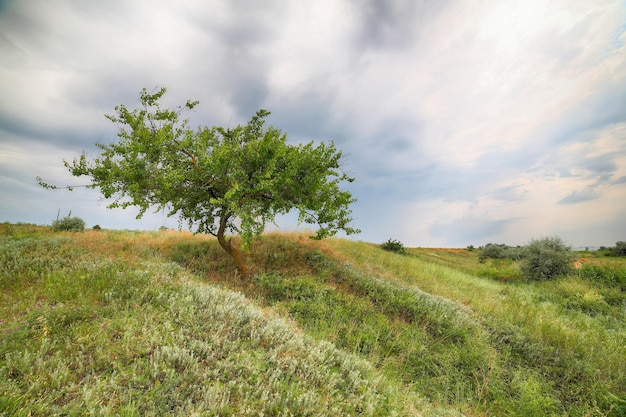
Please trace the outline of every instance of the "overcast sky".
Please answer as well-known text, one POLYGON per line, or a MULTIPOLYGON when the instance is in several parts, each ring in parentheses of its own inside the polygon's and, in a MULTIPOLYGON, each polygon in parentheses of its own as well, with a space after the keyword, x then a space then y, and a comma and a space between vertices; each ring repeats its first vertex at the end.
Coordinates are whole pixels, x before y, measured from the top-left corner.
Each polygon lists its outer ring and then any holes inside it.
MULTIPOLYGON (((162 226, 177 228, 178 222, 158 212, 136 221, 137 209, 109 210, 95 190, 53 191, 36 186, 36 175, 59 185, 77 183, 62 165, 84 151, 95 157, 95 142, 112 143, 117 127, 103 116, 120 104, 135 107, 140 89, 167 86, 166 104, 179 105, 190 99, 201 101, 191 117, 194 124, 232 126, 246 122, 260 107, 272 111, 269 122, 287 133, 290 141, 333 141, 345 153, 345 169, 357 179, 347 186, 358 200, 353 206, 354 225, 363 231, 355 239, 379 243, 393 237, 408 246, 461 247, 492 242, 518 245, 539 237, 557 235, 573 246, 611 245, 626 238, 626 4, 623 0, 327 0, 305 1, 281 0, 109 0, 105 1, 55 0, 0 0, 0 221, 50 224, 60 210, 106 228, 155 230, 162 226)), ((290 217, 279 223, 287 231, 297 227, 290 217)))

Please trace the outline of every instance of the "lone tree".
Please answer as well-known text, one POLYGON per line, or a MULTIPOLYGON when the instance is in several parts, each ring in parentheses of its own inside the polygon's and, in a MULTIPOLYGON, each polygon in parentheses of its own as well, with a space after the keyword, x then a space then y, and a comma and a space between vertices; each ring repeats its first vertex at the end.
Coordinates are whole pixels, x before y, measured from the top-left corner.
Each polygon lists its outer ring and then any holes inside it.
MULTIPOLYGON (((85 187, 99 188, 104 197, 113 201, 108 208, 136 206, 140 209, 138 219, 152 206, 157 210, 166 209, 169 216, 177 215, 197 233, 208 233, 217 237, 219 244, 235 261, 240 274, 247 275, 247 270, 241 251, 246 250, 254 237, 262 233, 268 221, 274 221, 276 216, 297 208, 299 221, 320 226, 313 239, 322 239, 343 230, 348 234, 360 232, 349 225, 352 220, 349 205, 355 201, 350 192, 341 190, 339 186, 342 181, 354 181, 340 168, 342 154, 332 143, 288 145, 286 134, 271 126, 266 126, 264 118, 271 113, 260 109, 247 125, 233 128, 210 127, 189 128, 188 119, 180 120, 181 113, 198 105, 197 100, 172 109, 163 109, 158 102, 167 90, 162 87, 153 94, 144 89, 140 93, 141 107, 131 110, 123 105, 115 107, 116 114, 105 116, 119 126, 118 141, 108 145, 96 144, 102 151, 99 157, 89 160, 83 151, 79 159, 64 163, 72 175, 90 177, 92 182, 85 187), (243 241, 241 249, 234 245, 230 233, 239 235, 243 241)), ((37 177, 39 184, 47 188, 58 188, 37 177)))

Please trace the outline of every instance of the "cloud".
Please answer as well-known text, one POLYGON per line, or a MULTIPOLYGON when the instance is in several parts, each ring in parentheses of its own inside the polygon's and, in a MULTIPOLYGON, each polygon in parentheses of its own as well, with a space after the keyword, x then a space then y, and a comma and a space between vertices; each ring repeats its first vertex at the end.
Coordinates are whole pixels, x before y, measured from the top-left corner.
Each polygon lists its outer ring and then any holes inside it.
POLYGON ((433 236, 446 239, 448 245, 464 247, 470 244, 477 244, 482 245, 498 239, 510 225, 520 220, 517 218, 493 219, 486 215, 472 214, 456 219, 446 223, 436 222, 430 227, 430 231, 433 236))
MULTIPOLYGON (((93 143, 114 141, 117 128, 102 116, 121 104, 135 107, 141 87, 168 86, 167 106, 181 105, 188 99, 201 100, 190 116, 193 125, 233 125, 246 122, 260 107, 271 110, 270 122, 285 131, 293 143, 314 140, 333 140, 346 156, 345 167, 357 180, 348 186, 359 200, 353 207, 365 240, 383 241, 395 235, 408 245, 474 244, 483 238, 511 244, 540 235, 570 233, 585 246, 587 238, 608 244, 617 238, 608 226, 584 227, 589 209, 609 220, 618 218, 625 196, 626 160, 626 59, 625 5, 620 0, 572 1, 456 0, 439 1, 325 0, 306 3, 274 0, 261 3, 247 0, 199 2, 183 0, 177 2, 136 0, 81 3, 64 0, 51 0, 33 8, 26 2, 7 2, 0 7, 0 88, 5 99, 0 101, 0 146, 13 156, 2 159, 0 192, 18 195, 21 186, 29 203, 39 200, 44 216, 32 210, 33 219, 47 218, 58 202, 52 193, 26 186, 42 171, 67 182, 60 160, 95 151, 93 143)), ((91 203, 79 202, 85 212, 101 213, 96 196, 91 203)))
POLYGON ((626 182, 626 176, 622 176, 612 181, 611 184, 614 185, 625 184, 626 182))
POLYGON ((488 193, 487 195, 496 200, 511 202, 512 201, 520 201, 526 199, 528 196, 529 192, 523 185, 519 184, 515 184, 511 185, 507 185, 501 186, 495 189, 492 193, 488 193))
POLYGON ((597 199, 602 196, 592 188, 589 187, 585 189, 578 191, 574 191, 559 201, 559 204, 565 205, 570 204, 576 204, 588 201, 597 199))

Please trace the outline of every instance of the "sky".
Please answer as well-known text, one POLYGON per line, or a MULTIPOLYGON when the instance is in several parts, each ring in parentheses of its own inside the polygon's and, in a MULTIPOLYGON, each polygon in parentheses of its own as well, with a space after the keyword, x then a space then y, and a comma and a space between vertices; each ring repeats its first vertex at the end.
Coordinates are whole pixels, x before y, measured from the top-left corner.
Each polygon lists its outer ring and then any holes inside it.
MULTIPOLYGON (((272 111, 268 122, 286 132, 291 143, 333 141, 344 154, 343 167, 357 181, 344 185, 357 200, 352 206, 355 227, 363 231, 352 239, 380 243, 393 238, 410 247, 461 247, 491 243, 522 245, 544 236, 558 236, 574 247, 612 245, 626 238, 626 5, 623 0, 264 0, 111 0, 98 2, 74 0, 0 0, 0 221, 51 224, 58 214, 82 217, 90 227, 98 223, 102 228, 156 230, 161 226, 178 228, 178 220, 156 211, 136 220, 137 208, 111 210, 96 190, 46 190, 37 185, 35 176, 59 185, 86 183, 69 175, 62 162, 81 155, 97 156, 96 144, 116 141, 117 127, 103 116, 114 113, 115 105, 137 106, 140 89, 167 86, 165 105, 183 105, 188 99, 201 101, 189 116, 193 125, 233 127, 247 122, 259 108, 272 111)), ((294 215, 278 220, 279 230, 299 230, 294 215)))

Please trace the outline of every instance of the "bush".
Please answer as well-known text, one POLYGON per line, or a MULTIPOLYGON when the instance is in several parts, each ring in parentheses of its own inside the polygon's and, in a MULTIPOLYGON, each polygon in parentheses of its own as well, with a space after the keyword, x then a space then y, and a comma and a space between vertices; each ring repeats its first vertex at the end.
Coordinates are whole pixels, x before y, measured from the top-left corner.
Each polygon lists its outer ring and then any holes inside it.
POLYGON ((489 258, 492 259, 501 259, 505 257, 505 251, 507 246, 503 244, 497 244, 489 243, 480 249, 479 257, 479 261, 482 262, 489 258))
POLYGON ((505 252, 505 258, 510 259, 514 261, 520 261, 525 258, 526 254, 525 251, 525 247, 517 246, 515 247, 508 247, 505 252))
POLYGON ((75 217, 70 217, 68 216, 58 220, 53 221, 52 226, 54 231, 74 231, 76 232, 85 230, 85 222, 81 218, 75 217))
POLYGON ((510 259, 516 261, 523 259, 524 255, 524 248, 519 246, 515 247, 511 247, 504 244, 500 244, 488 243, 484 247, 480 248, 479 259, 480 262, 483 262, 487 259, 510 259))
POLYGON ((401 254, 406 254, 406 251, 403 245, 400 241, 389 239, 388 241, 380 245, 381 248, 385 250, 401 254))
POLYGON ((577 257, 570 247, 565 244, 560 238, 556 237, 547 237, 531 241, 524 249, 524 259, 520 266, 523 274, 527 279, 536 280, 549 280, 561 275, 566 275, 572 271, 572 263, 577 257))
POLYGON ((614 256, 626 256, 626 241, 617 241, 615 247, 611 248, 611 254, 614 256))

